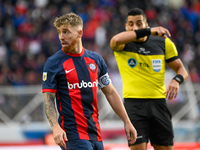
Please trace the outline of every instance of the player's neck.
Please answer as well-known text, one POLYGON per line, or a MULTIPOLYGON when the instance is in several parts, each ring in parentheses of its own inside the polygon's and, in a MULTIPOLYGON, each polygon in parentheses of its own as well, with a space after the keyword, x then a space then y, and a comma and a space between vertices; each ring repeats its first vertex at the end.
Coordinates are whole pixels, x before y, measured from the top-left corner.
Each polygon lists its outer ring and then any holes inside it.
POLYGON ((79 42, 72 52, 72 53, 76 54, 80 54, 82 51, 82 42, 79 42))

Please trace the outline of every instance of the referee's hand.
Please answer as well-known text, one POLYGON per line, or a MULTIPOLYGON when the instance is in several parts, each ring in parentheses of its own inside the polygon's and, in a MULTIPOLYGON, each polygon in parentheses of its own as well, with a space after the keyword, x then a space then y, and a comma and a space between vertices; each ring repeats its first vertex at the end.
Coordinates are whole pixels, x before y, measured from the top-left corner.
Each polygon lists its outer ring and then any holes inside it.
POLYGON ((177 97, 179 89, 179 83, 177 81, 173 80, 172 79, 168 86, 165 93, 163 94, 165 94, 167 99, 170 100, 175 99, 177 97))
POLYGON ((161 26, 158 27, 155 27, 151 28, 151 33, 152 35, 161 37, 166 38, 168 34, 169 37, 171 37, 171 35, 169 31, 167 31, 169 30, 161 26))

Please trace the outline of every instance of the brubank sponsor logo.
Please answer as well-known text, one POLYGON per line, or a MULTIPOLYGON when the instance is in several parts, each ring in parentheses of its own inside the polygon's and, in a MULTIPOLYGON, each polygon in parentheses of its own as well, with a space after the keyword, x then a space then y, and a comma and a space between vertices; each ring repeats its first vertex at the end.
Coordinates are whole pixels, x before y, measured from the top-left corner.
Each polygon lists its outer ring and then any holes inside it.
POLYGON ((71 84, 68 82, 67 81, 68 87, 68 89, 75 89, 80 88, 78 89, 82 88, 93 87, 97 87, 98 85, 98 80, 97 80, 93 82, 86 82, 83 80, 79 83, 75 83, 71 84))

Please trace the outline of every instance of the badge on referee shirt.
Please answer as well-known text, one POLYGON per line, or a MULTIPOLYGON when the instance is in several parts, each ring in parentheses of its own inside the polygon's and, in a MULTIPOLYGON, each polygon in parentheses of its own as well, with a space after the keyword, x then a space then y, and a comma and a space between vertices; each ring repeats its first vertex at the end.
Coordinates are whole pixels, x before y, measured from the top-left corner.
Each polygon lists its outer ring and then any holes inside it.
POLYGON ((43 72, 43 81, 46 81, 47 79, 47 72, 43 72))
POLYGON ((162 60, 160 59, 153 59, 152 62, 152 66, 154 71, 159 72, 161 70, 162 64, 162 60))

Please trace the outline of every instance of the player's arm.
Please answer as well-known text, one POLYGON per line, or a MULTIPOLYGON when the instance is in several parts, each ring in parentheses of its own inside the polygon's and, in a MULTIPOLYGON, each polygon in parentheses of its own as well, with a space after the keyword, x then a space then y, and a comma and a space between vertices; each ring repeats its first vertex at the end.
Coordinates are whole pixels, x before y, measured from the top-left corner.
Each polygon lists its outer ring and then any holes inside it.
POLYGON ((167 88, 165 93, 167 98, 170 100, 174 98, 176 98, 177 95, 179 90, 179 85, 187 79, 188 75, 188 74, 181 60, 179 59, 177 59, 173 61, 168 63, 168 65, 176 74, 176 76, 172 79, 167 88))
POLYGON ((129 118, 127 114, 121 99, 119 95, 113 86, 111 82, 109 85, 101 89, 105 95, 109 103, 115 112, 121 119, 124 123, 125 125, 125 129, 127 137, 130 142, 130 144, 132 144, 136 141, 137 133, 135 129, 131 123, 129 118))
POLYGON ((57 118, 57 114, 55 105, 55 101, 54 101, 56 94, 54 93, 49 92, 45 92, 43 94, 44 96, 44 100, 45 112, 48 120, 50 124, 53 131, 53 136, 56 143, 57 144, 61 146, 61 147, 65 147, 65 141, 67 141, 66 133, 65 133, 63 129, 61 129, 60 125, 58 123, 57 118))

